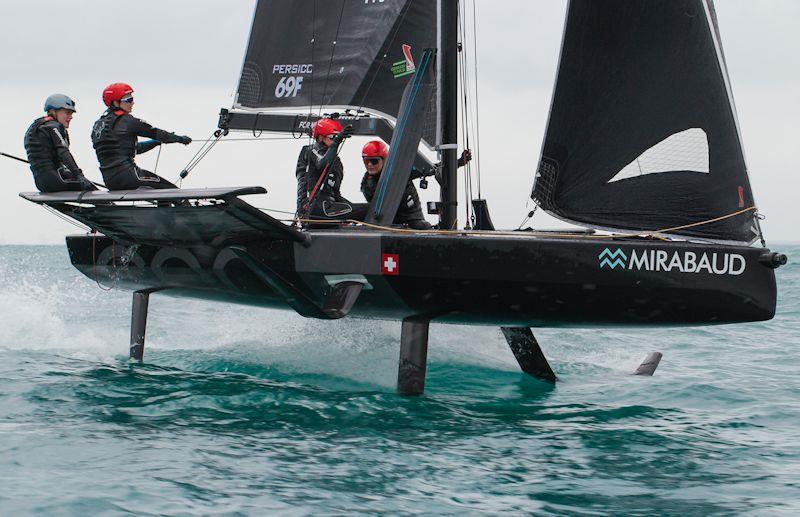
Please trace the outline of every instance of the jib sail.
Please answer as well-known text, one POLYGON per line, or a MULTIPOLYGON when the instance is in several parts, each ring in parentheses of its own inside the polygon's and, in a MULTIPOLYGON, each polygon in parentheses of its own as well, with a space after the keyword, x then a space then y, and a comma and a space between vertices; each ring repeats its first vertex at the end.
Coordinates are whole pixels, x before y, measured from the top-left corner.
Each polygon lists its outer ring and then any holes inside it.
POLYGON ((711 0, 571 0, 568 8, 560 62, 543 149, 532 198, 549 213, 565 220, 602 228, 649 231, 678 228, 669 233, 726 241, 752 243, 756 237, 754 203, 739 133, 735 109, 711 0), (736 212, 742 213, 710 223, 687 227, 695 223, 713 220, 736 212))
POLYGON ((392 119, 396 119, 402 94, 425 48, 436 46, 437 3, 425 0, 387 0, 378 2, 358 0, 318 0, 308 1, 258 0, 234 108, 259 111, 284 110, 299 113, 337 108, 359 108, 392 119))

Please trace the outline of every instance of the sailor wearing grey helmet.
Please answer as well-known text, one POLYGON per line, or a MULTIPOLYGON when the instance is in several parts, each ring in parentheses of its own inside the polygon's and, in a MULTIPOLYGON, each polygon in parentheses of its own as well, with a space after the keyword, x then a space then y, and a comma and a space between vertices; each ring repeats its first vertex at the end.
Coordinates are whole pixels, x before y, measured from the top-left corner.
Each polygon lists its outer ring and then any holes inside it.
POLYGON ((67 131, 76 109, 75 102, 69 97, 63 94, 52 94, 46 100, 44 106, 46 116, 36 119, 25 133, 24 144, 36 186, 42 192, 75 191, 97 190, 95 186, 85 178, 69 150, 70 139, 67 131))

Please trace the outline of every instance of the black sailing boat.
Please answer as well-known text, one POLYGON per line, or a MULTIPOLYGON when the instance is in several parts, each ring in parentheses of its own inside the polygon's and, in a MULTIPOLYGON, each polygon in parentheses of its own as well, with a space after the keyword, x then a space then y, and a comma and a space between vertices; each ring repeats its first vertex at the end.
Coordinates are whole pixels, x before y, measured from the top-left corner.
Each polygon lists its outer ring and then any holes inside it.
POLYGON ((142 359, 148 295, 163 289, 174 295, 294 310, 305 317, 332 319, 348 316, 402 321, 398 391, 409 394, 423 392, 429 321, 500 326, 523 370, 544 380, 556 380, 529 327, 622 325, 627 326, 716 324, 768 320, 774 316, 776 301, 775 269, 787 259, 765 248, 750 185, 712 0, 571 0, 568 7, 556 85, 532 199, 548 213, 583 226, 613 233, 577 232, 495 231, 485 211, 476 229, 458 230, 456 215, 458 0, 416 0, 296 2, 258 1, 234 107, 220 113, 218 139, 233 131, 274 131, 305 135, 324 110, 354 125, 356 134, 381 136, 392 147, 365 225, 347 223, 324 229, 304 229, 282 223, 239 198, 264 191, 263 187, 94 193, 22 194, 24 198, 53 208, 99 232, 66 237, 71 263, 89 278, 134 290, 131 357, 142 359), (441 230, 417 231, 391 226, 411 167, 434 167, 419 150, 420 142, 438 151, 441 201, 436 204, 441 230))

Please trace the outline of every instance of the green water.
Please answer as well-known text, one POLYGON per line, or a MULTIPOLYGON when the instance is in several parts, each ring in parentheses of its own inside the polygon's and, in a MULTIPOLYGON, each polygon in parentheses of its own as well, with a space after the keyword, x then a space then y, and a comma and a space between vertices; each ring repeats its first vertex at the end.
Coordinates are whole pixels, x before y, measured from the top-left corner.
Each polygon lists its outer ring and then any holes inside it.
MULTIPOLYGON (((131 294, 101 289, 71 269, 63 247, 4 247, 0 254, 0 515, 224 514, 415 513, 657 514, 680 515, 800 514, 800 308, 800 268, 793 263, 779 270, 779 314, 772 322, 711 328, 627 330, 538 330, 537 334, 561 381, 555 388, 521 375, 498 329, 432 325, 426 396, 406 399, 395 395, 399 324, 358 321, 318 322, 281 312, 152 296, 145 365, 131 365, 126 361, 131 294), (665 359, 652 379, 629 375, 651 350, 662 350, 665 359)), ((783 247, 781 251, 800 257, 800 247, 783 247)))

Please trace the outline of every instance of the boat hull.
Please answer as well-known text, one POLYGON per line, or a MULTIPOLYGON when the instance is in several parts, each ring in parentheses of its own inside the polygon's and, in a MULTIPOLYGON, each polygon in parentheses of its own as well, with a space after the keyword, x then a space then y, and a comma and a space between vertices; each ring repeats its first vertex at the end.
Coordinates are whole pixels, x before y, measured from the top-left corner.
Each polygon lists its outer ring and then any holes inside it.
POLYGON ((348 316, 396 321, 414 315, 440 322, 478 325, 535 327, 556 326, 625 326, 718 324, 769 320, 775 315, 776 288, 774 271, 763 258, 770 250, 747 247, 638 239, 544 238, 524 233, 479 232, 466 234, 349 230, 311 230, 310 244, 270 238, 224 247, 207 246, 169 247, 150 245, 126 246, 102 236, 68 236, 67 243, 72 264, 90 279, 128 289, 167 289, 169 294, 244 304, 295 310, 305 315, 302 304, 324 305, 326 297, 340 282, 360 282, 364 287, 348 316))

